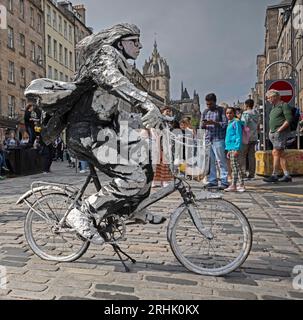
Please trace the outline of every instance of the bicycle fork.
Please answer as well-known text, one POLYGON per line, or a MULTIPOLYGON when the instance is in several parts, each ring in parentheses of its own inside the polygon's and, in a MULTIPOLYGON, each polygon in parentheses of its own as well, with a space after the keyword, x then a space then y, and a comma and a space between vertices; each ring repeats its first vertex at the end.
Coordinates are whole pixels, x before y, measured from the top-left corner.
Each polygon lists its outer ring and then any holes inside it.
POLYGON ((192 192, 187 190, 183 185, 182 187, 178 189, 184 201, 185 206, 188 210, 193 223, 199 232, 205 237, 209 240, 213 240, 214 236, 212 232, 209 228, 204 227, 203 223, 201 219, 198 214, 194 205, 194 200, 195 198, 192 192))
POLYGON ((201 234, 207 238, 209 240, 213 240, 214 236, 210 229, 209 228, 205 228, 201 220, 196 211, 195 207, 191 204, 187 207, 190 214, 190 216, 195 226, 201 234))

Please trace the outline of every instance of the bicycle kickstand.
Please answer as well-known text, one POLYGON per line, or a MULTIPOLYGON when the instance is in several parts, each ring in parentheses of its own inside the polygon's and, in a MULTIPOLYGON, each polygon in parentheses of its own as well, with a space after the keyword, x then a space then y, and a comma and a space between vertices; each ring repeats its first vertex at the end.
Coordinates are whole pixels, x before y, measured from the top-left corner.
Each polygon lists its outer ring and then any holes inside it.
POLYGON ((111 244, 115 252, 118 256, 125 269, 126 272, 129 272, 130 270, 126 265, 123 259, 122 258, 121 254, 123 254, 125 256, 134 264, 136 263, 136 260, 132 258, 127 254, 123 251, 122 250, 117 244, 111 244))

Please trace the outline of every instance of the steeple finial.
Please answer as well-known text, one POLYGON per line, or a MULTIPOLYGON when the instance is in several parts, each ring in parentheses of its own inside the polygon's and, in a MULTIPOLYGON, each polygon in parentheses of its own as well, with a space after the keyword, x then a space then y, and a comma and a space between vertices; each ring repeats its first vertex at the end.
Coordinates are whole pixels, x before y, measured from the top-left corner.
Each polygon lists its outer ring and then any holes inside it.
POLYGON ((157 35, 155 32, 155 36, 154 47, 153 54, 154 56, 158 55, 157 43, 156 36, 157 35))

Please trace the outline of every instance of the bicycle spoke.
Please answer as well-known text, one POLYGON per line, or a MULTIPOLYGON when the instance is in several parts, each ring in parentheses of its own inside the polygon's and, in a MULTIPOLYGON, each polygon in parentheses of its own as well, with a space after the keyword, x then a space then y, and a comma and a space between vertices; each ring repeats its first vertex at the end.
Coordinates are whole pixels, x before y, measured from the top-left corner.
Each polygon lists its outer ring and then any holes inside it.
MULTIPOLYGON (((179 215, 178 219, 174 223, 174 227, 171 239, 171 246, 175 255, 186 267, 195 272, 203 274, 224 274, 235 268, 245 260, 250 250, 251 242, 244 242, 244 234, 251 230, 247 221, 239 209, 226 201, 217 200, 205 200, 197 202, 195 210, 197 215, 194 219, 200 219, 204 227, 212 232, 213 238, 209 240, 201 234, 194 225, 189 212, 187 209, 179 215), (248 249, 244 250, 248 245, 248 249), (247 226, 244 227, 245 222, 247 226)), ((251 240, 251 234, 247 234, 247 238, 251 240)))
POLYGON ((39 255, 47 259, 56 260, 57 258, 69 260, 69 257, 73 257, 85 247, 87 248, 87 244, 78 237, 76 232, 70 232, 68 228, 62 229, 57 225, 63 217, 70 204, 71 199, 64 194, 57 194, 55 193, 46 195, 37 200, 33 206, 33 210, 29 213, 30 219, 26 219, 30 228, 29 231, 30 244, 33 250, 39 255))

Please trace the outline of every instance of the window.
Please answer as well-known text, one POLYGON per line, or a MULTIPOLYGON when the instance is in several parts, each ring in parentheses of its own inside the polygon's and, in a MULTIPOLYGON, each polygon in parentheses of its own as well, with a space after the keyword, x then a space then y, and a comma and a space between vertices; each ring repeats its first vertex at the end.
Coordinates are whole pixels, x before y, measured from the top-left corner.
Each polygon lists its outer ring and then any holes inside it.
POLYGON ((42 66, 43 64, 43 56, 42 47, 38 46, 37 49, 37 63, 42 66))
POLYGON ((15 113, 15 97, 10 95, 8 95, 8 117, 11 118, 15 118, 16 114, 15 113))
POLYGON ((72 38, 72 27, 73 26, 69 25, 69 40, 71 43, 73 39, 72 38))
POLYGON ((159 80, 157 80, 156 83, 156 90, 159 90, 159 80))
POLYGON ((37 29, 38 33, 42 33, 42 18, 41 14, 37 14, 37 29))
POLYGON ((8 11, 13 12, 13 0, 7 0, 7 10, 10 10, 8 11))
POLYGON ((65 75, 65 82, 68 82, 68 77, 69 76, 65 75))
POLYGON ((54 38, 53 43, 53 57, 56 61, 58 58, 58 53, 57 42, 54 38))
POLYGON ((64 49, 64 64, 67 68, 68 66, 68 51, 65 47, 64 49))
POLYGON ((30 25, 33 29, 34 27, 34 10, 31 6, 30 8, 30 25))
POLYGON ((19 0, 19 13, 21 18, 24 19, 24 0, 19 0))
POLYGON ((32 61, 36 62, 36 55, 35 48, 35 44, 32 40, 31 42, 30 51, 30 56, 32 61))
POLYGON ((63 63, 63 48, 62 44, 59 44, 59 62, 62 63, 63 63))
POLYGON ((67 40, 67 23, 68 22, 64 21, 64 36, 67 40))
POLYGON ((47 22, 50 26, 51 24, 51 8, 48 4, 47 6, 47 22))
POLYGON ((57 14, 54 10, 53 12, 53 27, 56 31, 57 29, 57 14))
POLYGON ((25 111, 26 107, 26 100, 25 99, 21 99, 21 111, 25 111))
POLYGON ((47 48, 48 56, 51 56, 52 52, 51 38, 52 37, 48 35, 47 37, 48 41, 47 48))
POLYGON ((20 70, 20 87, 25 88, 26 86, 26 72, 24 67, 21 67, 20 70))
POLYGON ((14 62, 9 61, 8 72, 8 81, 12 83, 15 83, 15 71, 14 62))
POLYGON ((60 81, 64 81, 64 76, 62 72, 60 72, 60 81))
POLYGON ((62 35, 62 18, 63 17, 59 16, 59 31, 62 35))
POLYGON ((79 41, 79 29, 76 25, 75 27, 75 42, 78 43, 79 41))
POLYGON ((50 66, 48 66, 48 78, 51 79, 52 79, 52 67, 50 66))
POLYGON ((76 69, 78 70, 80 66, 79 55, 81 54, 78 52, 76 52, 76 69))
POLYGON ((35 80, 36 78, 36 73, 35 72, 31 72, 31 76, 32 80, 35 80))
POLYGON ((8 26, 8 47, 12 49, 14 49, 14 33, 13 28, 12 28, 8 26))
POLYGON ((25 56, 25 36, 21 33, 20 32, 19 37, 20 53, 25 56))
POLYGON ((54 69, 54 80, 58 80, 58 70, 56 69, 54 69))
POLYGON ((69 66, 72 71, 73 68, 73 55, 71 51, 69 53, 69 66))

